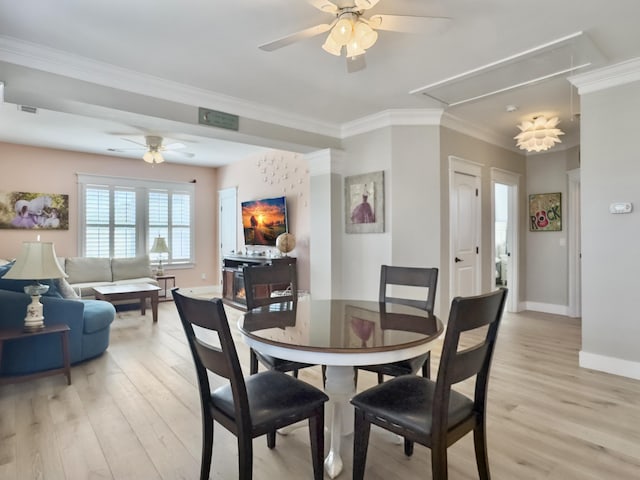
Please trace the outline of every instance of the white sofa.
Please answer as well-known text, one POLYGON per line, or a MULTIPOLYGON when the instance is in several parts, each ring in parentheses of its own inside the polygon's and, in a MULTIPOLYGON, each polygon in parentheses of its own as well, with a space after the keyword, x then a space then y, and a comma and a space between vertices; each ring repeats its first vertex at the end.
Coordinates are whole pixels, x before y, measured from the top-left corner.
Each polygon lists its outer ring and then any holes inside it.
POLYGON ((93 287, 111 285, 145 283, 159 286, 152 273, 148 255, 131 258, 108 258, 86 257, 75 257, 57 258, 60 264, 68 275, 67 281, 76 293, 83 299, 94 297, 93 287))

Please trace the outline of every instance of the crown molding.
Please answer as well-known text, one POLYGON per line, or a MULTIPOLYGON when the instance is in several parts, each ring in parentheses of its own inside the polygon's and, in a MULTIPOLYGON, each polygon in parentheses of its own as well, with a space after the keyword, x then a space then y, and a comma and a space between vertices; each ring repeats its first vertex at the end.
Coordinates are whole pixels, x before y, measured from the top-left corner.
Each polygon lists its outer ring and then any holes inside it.
POLYGON ((391 126, 439 126, 443 112, 443 109, 390 109, 357 119, 343 124, 341 128, 341 138, 348 138, 356 135, 391 126))
POLYGON ((155 97, 188 105, 203 106, 236 114, 240 116, 299 130, 302 124, 307 132, 340 138, 340 126, 289 113, 282 110, 226 95, 144 74, 103 62, 97 61, 44 46, 0 35, 0 60, 11 63, 112 88, 147 96, 155 97))
POLYGON ((569 81, 578 88, 579 94, 585 94, 599 91, 637 81, 640 81, 640 57, 581 74, 568 77, 569 81))
POLYGON ((515 143, 507 143, 503 137, 494 133, 494 132, 462 119, 447 112, 445 112, 442 121, 442 126, 446 127, 486 142, 515 152, 522 153, 515 145, 515 143))

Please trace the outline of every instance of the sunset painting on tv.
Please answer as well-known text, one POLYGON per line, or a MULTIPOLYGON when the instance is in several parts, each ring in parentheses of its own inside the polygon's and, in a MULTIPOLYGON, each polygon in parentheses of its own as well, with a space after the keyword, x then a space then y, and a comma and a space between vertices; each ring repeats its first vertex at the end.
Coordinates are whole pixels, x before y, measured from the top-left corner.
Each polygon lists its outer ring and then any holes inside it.
POLYGON ((287 225, 286 202, 285 197, 272 198, 252 201, 242 202, 242 218, 245 241, 245 245, 254 245, 275 246, 277 237, 281 234, 287 232, 287 225))

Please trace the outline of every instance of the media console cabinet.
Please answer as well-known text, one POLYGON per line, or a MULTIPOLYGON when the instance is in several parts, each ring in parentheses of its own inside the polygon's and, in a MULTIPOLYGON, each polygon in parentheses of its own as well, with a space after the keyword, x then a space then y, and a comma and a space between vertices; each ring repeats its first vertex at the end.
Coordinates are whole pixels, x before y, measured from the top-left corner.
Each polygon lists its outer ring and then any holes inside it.
MULTIPOLYGON (((223 292, 223 302, 231 306, 241 309, 246 309, 245 290, 243 272, 243 267, 252 266, 269 265, 279 263, 296 263, 296 257, 270 257, 263 255, 249 255, 245 256, 239 255, 228 255, 223 258, 222 274, 223 292)), ((270 295, 271 292, 264 292, 264 295, 270 295)))

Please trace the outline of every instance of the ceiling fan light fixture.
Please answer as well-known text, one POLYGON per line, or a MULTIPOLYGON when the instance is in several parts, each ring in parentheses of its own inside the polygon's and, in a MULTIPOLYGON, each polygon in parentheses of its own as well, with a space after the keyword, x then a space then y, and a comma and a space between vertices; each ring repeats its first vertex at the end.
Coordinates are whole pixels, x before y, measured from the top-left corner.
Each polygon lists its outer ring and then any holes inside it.
POLYGON ((557 126, 559 122, 558 116, 548 119, 543 115, 534 118, 533 121, 525 121, 517 127, 522 131, 513 138, 517 140, 517 146, 521 149, 530 152, 534 151, 539 152, 548 150, 556 144, 562 142, 557 136, 565 134, 557 126))
POLYGON ((352 58, 361 55, 365 54, 365 49, 363 49, 357 38, 354 37, 347 43, 346 48, 347 52, 346 54, 348 58, 352 58))
POLYGON ((330 34, 326 39, 326 40, 322 46, 323 49, 327 52, 331 54, 337 56, 341 56, 342 46, 335 42, 330 34))
POLYGON ((353 31, 353 23, 352 14, 343 14, 331 31, 330 36, 336 44, 341 46, 346 45, 349 41, 352 35, 353 31))
POLYGON ((357 40, 363 50, 367 50, 375 44, 378 38, 378 33, 371 28, 368 24, 364 22, 359 20, 354 27, 354 33, 353 35, 357 40))

